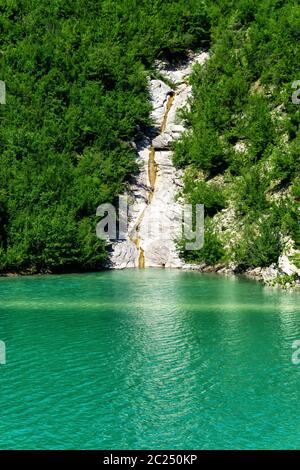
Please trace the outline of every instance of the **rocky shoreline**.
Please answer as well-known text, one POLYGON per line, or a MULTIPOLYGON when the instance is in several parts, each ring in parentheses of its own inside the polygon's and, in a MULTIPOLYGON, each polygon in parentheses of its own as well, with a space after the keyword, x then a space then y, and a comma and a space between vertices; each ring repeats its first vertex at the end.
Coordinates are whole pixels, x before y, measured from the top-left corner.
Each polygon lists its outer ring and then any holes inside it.
POLYGON ((300 290, 300 281, 299 270, 295 266, 292 270, 290 263, 280 268, 275 263, 268 267, 263 267, 249 268, 245 270, 241 269, 241 267, 233 265, 218 264, 213 266, 203 263, 201 264, 187 264, 183 266, 183 270, 190 270, 202 273, 212 273, 222 275, 241 275, 249 279, 261 282, 268 286, 281 288, 289 290, 300 290))
MULTIPOLYGON (((239 267, 232 264, 226 265, 221 263, 214 265, 207 265, 206 263, 194 264, 183 263, 178 269, 185 271, 192 271, 207 274, 211 274, 235 276, 243 276, 249 279, 260 282, 270 287, 281 288, 288 290, 300 290, 300 283, 299 270, 296 268, 291 271, 290 264, 284 266, 280 269, 277 265, 273 264, 271 266, 263 268, 264 267, 249 268, 244 270, 239 267)), ((16 277, 38 275, 42 276, 47 275, 70 274, 90 272, 89 271, 71 270, 57 272, 53 272, 49 270, 43 271, 34 271, 17 272, 6 272, 0 273, 0 277, 16 277)), ((104 269, 112 269, 109 266, 104 269)))

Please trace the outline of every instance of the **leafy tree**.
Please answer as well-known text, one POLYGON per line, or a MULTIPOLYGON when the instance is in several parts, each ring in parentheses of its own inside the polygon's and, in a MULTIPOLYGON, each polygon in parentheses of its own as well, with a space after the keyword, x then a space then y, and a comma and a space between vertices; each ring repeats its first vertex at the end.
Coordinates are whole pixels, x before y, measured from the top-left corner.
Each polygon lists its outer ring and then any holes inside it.
POLYGON ((182 55, 190 48, 208 44, 210 36, 210 22, 205 2, 197 0, 139 0, 104 0, 100 1, 88 0, 11 0, 0 5, 0 79, 7 83, 7 104, 0 108, 0 271, 61 271, 67 269, 96 269, 102 265, 107 254, 105 244, 96 238, 96 209, 99 204, 112 201, 124 188, 128 180, 137 169, 135 152, 130 144, 138 129, 149 125, 150 104, 148 98, 147 77, 156 59, 167 56, 171 59, 182 55))

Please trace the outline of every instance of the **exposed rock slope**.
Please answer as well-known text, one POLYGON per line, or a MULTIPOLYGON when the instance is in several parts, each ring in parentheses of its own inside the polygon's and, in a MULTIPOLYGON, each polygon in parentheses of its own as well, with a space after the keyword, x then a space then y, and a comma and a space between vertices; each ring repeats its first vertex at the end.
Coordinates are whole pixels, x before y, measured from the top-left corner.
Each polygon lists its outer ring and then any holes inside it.
POLYGON ((176 201, 176 195, 181 184, 181 173, 175 170, 172 164, 172 154, 170 150, 170 145, 173 140, 178 138, 184 129, 178 118, 177 111, 188 103, 188 99, 191 94, 191 87, 188 82, 188 78, 195 63, 202 63, 207 59, 208 53, 203 53, 191 56, 187 62, 174 68, 162 63, 158 65, 159 72, 164 77, 168 83, 174 83, 174 90, 165 81, 153 79, 149 81, 149 89, 152 105, 152 116, 155 126, 151 131, 151 135, 145 135, 136 143, 140 171, 129 191, 129 199, 132 203, 130 207, 128 228, 126 240, 121 240, 113 244, 110 259, 110 267, 118 269, 129 267, 181 267, 182 263, 176 249, 175 240, 181 229, 181 207, 176 201))

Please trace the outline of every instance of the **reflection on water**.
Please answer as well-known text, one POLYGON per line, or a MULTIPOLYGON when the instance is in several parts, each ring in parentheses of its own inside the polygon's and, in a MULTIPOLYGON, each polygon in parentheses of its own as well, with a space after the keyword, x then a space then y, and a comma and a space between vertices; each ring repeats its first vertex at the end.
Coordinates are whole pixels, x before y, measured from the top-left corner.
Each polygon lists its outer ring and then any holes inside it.
POLYGON ((300 368, 291 363, 292 342, 300 337, 299 295, 265 288, 257 283, 235 278, 224 278, 177 271, 147 269, 80 275, 0 279, 0 338, 7 344, 7 364, 0 367, 1 448, 98 448, 149 449, 278 448, 299 448, 300 428, 296 418, 299 411, 300 368))

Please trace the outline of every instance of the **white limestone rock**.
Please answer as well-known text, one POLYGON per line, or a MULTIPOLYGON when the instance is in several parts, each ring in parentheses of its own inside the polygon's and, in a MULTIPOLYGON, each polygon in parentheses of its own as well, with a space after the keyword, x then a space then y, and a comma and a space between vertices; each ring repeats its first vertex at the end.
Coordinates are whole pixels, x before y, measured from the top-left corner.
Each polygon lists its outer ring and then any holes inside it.
POLYGON ((138 255, 138 250, 136 246, 129 240, 119 241, 113 244, 112 249, 113 249, 112 254, 110 258, 110 263, 108 267, 110 268, 117 269, 131 268, 135 267, 136 259, 138 255))
POLYGON ((171 135, 168 133, 164 132, 153 139, 152 144, 155 150, 159 149, 157 150, 165 149, 169 149, 170 147, 170 145, 173 140, 172 135, 171 135))
POLYGON ((121 240, 112 244, 112 252, 110 258, 110 267, 117 269, 139 266, 140 247, 143 252, 146 267, 159 267, 182 268, 184 264, 179 257, 176 246, 176 240, 181 236, 181 206, 176 200, 177 193, 182 184, 182 171, 177 171, 172 165, 172 154, 169 149, 173 140, 179 138, 185 129, 178 117, 178 109, 188 105, 188 100, 191 95, 191 87, 187 82, 187 78, 191 74, 194 63, 203 63, 208 56, 207 52, 196 55, 192 55, 187 63, 180 65, 175 69, 169 66, 160 64, 159 67, 162 74, 177 85, 175 90, 161 80, 149 80, 149 90, 152 107, 151 116, 155 124, 156 136, 151 142, 148 136, 144 136, 141 142, 136 142, 138 163, 140 170, 129 190, 128 195, 133 202, 130 208, 128 230, 125 240, 121 240), (151 145, 155 148, 156 181, 153 195, 148 175, 149 165, 149 157, 151 145), (167 108, 169 97, 175 92, 171 108, 167 108), (161 130, 163 122, 165 125, 162 133, 161 130))
POLYGON ((278 265, 280 269, 283 273, 288 275, 291 276, 296 274, 296 275, 300 277, 300 269, 291 261, 290 257, 285 254, 284 254, 280 256, 278 261, 278 265))

